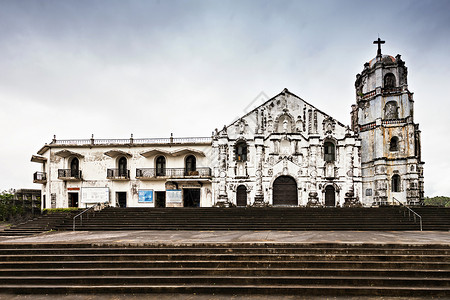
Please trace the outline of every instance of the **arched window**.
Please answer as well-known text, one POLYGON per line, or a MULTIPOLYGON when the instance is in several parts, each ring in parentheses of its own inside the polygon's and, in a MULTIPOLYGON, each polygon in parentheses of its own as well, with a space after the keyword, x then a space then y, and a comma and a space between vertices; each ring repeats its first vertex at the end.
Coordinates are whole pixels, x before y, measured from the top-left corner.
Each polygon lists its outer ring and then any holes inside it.
POLYGON ((285 114, 281 116, 280 116, 278 120, 278 125, 277 132, 282 133, 291 133, 292 131, 292 127, 293 121, 291 117, 289 115, 285 114))
POLYGON ((79 169, 79 161, 77 157, 73 157, 70 163, 70 169, 71 177, 78 177, 79 169))
POLYGON ((324 160, 327 162, 334 162, 335 160, 335 145, 331 142, 325 142, 324 145, 324 160))
POLYGON ((391 138, 390 143, 389 151, 398 151, 398 137, 395 136, 391 138))
POLYGON ((396 79, 394 74, 390 73, 389 73, 385 75, 384 80, 384 88, 392 88, 396 86, 396 79))
POLYGON ((196 172, 196 157, 192 155, 190 155, 186 158, 185 167, 185 171, 186 175, 197 175, 193 173, 196 172))
POLYGON ((241 141, 237 143, 235 147, 235 158, 237 162, 243 162, 247 161, 247 146, 246 142, 242 141, 241 141))
POLYGON ((392 192, 399 192, 401 191, 400 176, 397 174, 396 174, 392 176, 392 183, 391 181, 392 186, 391 188, 392 192))
POLYGON ((398 119, 398 109, 397 102, 395 101, 391 101, 387 102, 384 109, 385 119, 389 120, 390 119, 398 119))
POLYGON ((126 177, 128 172, 127 171, 127 159, 125 157, 121 157, 118 161, 118 175, 121 177, 126 177))
POLYGON ((156 176, 165 176, 166 172, 166 160, 164 156, 158 156, 156 160, 156 176))

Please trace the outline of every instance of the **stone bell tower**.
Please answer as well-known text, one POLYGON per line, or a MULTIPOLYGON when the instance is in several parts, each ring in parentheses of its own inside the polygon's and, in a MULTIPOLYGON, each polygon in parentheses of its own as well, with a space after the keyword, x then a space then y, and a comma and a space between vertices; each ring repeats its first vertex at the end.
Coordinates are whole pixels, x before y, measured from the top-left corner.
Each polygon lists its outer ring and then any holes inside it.
POLYGON ((376 57, 364 64, 364 68, 361 74, 357 74, 355 83, 356 95, 356 104, 352 105, 352 129, 359 134, 361 141, 361 152, 363 197, 366 203, 371 201, 375 205, 399 204, 396 200, 409 205, 420 205, 423 199, 423 163, 421 159, 421 145, 419 125, 414 122, 414 105, 413 94, 408 90, 407 77, 407 67, 399 54, 395 57, 381 54, 381 44, 386 43, 379 38, 373 43, 379 45, 376 57))

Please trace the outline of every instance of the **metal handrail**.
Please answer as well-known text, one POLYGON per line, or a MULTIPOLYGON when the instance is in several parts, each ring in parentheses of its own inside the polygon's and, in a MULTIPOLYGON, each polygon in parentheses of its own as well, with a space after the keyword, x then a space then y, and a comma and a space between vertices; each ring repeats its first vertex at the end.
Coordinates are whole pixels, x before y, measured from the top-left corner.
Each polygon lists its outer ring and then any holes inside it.
POLYGON ((422 221, 422 217, 420 215, 410 208, 402 203, 394 197, 393 198, 394 200, 398 202, 401 206, 405 207, 408 211, 409 217, 410 220, 411 218, 411 213, 413 213, 414 221, 416 224, 417 222, 416 215, 419 219, 420 227, 420 231, 423 231, 422 221))
MULTIPOLYGON (((76 222, 76 218, 79 217, 80 217, 80 225, 82 225, 83 219, 83 214, 84 214, 94 209, 95 209, 96 206, 99 206, 100 208, 100 203, 97 203, 86 209, 80 213, 73 217, 73 231, 75 231, 76 222)), ((86 218, 89 218, 89 216, 87 213, 86 218)))

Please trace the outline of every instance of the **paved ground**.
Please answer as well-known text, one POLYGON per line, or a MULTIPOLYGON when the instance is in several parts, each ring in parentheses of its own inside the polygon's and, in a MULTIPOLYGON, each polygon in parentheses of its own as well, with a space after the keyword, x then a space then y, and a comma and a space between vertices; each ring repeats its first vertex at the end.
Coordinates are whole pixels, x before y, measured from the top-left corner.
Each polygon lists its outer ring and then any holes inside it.
POLYGON ((135 245, 168 244, 213 243, 354 243, 399 244, 443 244, 450 245, 450 232, 428 231, 334 231, 83 231, 75 232, 69 231, 67 232, 51 232, 28 237, 0 237, 0 244, 5 243, 71 243, 106 244, 126 244, 135 245))

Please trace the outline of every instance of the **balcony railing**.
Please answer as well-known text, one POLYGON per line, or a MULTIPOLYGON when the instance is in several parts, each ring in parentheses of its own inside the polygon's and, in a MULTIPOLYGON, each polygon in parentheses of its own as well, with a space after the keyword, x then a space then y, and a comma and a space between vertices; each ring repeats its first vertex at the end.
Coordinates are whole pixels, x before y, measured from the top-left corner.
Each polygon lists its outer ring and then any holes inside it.
POLYGON ((195 170, 187 170, 183 168, 166 168, 162 169, 152 168, 140 168, 136 169, 136 178, 144 179, 159 178, 163 177, 166 178, 200 178, 211 177, 211 169, 208 167, 202 167, 195 170))
POLYGON ((47 176, 45 172, 35 172, 33 175, 33 183, 46 183, 47 181, 47 176))
POLYGON ((68 180, 81 180, 82 176, 81 177, 82 173, 81 170, 71 169, 58 169, 58 177, 59 179, 68 180))
POLYGON ((130 170, 126 169, 127 170, 115 168, 117 169, 107 169, 107 177, 108 179, 121 180, 129 180, 130 178, 130 170))
POLYGON ((212 142, 212 137, 194 137, 176 138, 170 137, 172 138, 141 138, 119 139, 71 139, 59 140, 53 139, 51 143, 53 145, 73 145, 77 146, 94 145, 118 145, 141 144, 145 145, 150 144, 207 144, 212 142))

